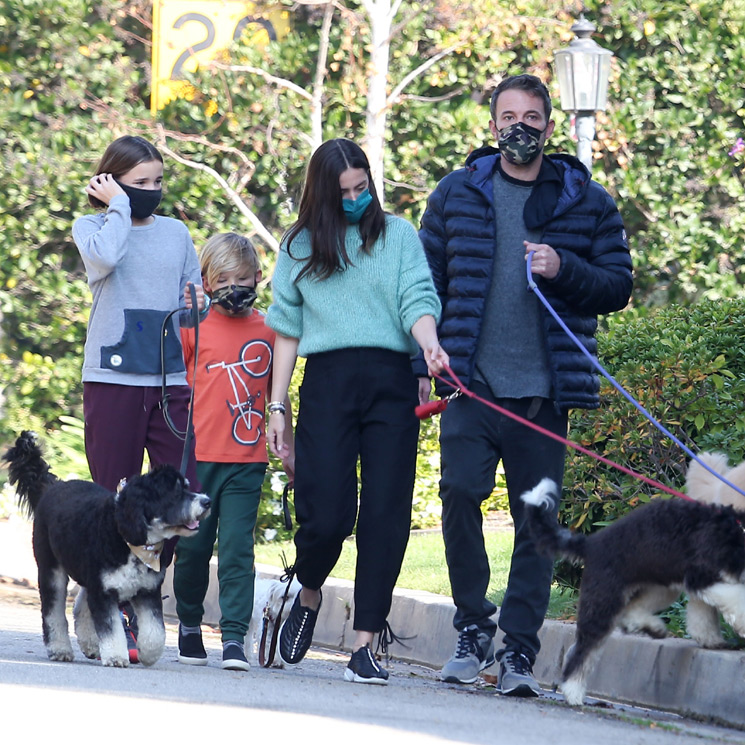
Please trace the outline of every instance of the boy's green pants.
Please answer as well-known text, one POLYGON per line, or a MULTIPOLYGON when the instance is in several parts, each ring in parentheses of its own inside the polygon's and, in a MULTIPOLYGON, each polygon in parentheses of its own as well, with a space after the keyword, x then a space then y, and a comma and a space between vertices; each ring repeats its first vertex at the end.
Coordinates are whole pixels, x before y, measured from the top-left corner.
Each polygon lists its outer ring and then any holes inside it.
POLYGON ((174 590, 179 621, 186 626, 200 626, 204 612, 204 601, 208 588, 210 563, 216 538, 218 543, 218 589, 221 614, 220 625, 223 641, 234 640, 243 643, 252 614, 254 590, 254 533, 263 482, 267 466, 264 462, 244 464, 197 462, 197 475, 204 491, 212 500, 211 513, 201 524, 196 535, 180 539, 176 547, 176 558, 174 566, 174 590))

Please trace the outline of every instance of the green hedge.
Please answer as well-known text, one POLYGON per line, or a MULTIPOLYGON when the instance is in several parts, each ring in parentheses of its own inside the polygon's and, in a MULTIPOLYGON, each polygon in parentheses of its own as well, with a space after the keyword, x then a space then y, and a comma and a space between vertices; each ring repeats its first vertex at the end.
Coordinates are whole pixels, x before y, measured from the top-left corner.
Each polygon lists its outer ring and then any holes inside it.
MULTIPOLYGON (((745 300, 705 301, 693 307, 673 306, 648 317, 629 322, 623 313, 609 319, 607 331, 599 336, 599 356, 605 368, 645 409, 693 451, 719 450, 728 454, 732 462, 740 462, 745 454, 745 420, 743 413, 745 398, 745 300)), ((601 387, 601 408, 593 411, 574 411, 570 419, 570 438, 582 446, 671 487, 682 490, 688 458, 683 450, 655 427, 603 377, 601 387)), ((572 449, 567 460, 562 520, 571 527, 588 532, 620 516, 639 503, 664 492, 572 449)))
MULTIPOLYGON (((694 452, 715 450, 726 453, 734 464, 745 458, 745 300, 704 301, 694 306, 672 306, 645 317, 633 319, 627 313, 609 317, 605 331, 599 335, 599 358, 606 369, 646 410, 694 452)), ((684 451, 644 417, 611 383, 602 378, 600 408, 593 411, 574 411, 570 418, 570 439, 590 450, 674 489, 683 490, 688 459, 684 451)), ((571 448, 567 458, 560 521, 576 530, 589 533, 617 519, 642 502, 657 496, 668 497, 664 492, 571 448)), ((557 581, 576 588, 579 573, 562 562, 557 567, 557 581)))

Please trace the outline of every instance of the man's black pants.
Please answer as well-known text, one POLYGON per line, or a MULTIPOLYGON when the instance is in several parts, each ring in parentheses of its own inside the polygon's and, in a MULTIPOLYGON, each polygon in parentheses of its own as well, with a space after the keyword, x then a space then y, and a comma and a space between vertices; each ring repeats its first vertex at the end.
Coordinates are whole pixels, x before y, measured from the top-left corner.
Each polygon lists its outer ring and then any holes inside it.
MULTIPOLYGON (((506 478, 511 513, 516 531, 508 584, 499 615, 498 626, 504 633, 503 647, 525 653, 533 663, 540 647, 538 636, 549 602, 553 560, 537 554, 526 523, 521 495, 547 477, 562 486, 565 454, 564 445, 470 398, 461 397, 452 401, 441 417, 441 443, 442 474, 440 486, 443 506, 443 533, 453 598, 456 606, 454 625, 459 631, 473 623, 490 634, 496 634, 496 625, 491 618, 497 607, 485 598, 491 574, 483 537, 481 504, 493 492, 497 464, 502 461, 506 478)), ((557 413, 551 401, 544 399, 532 422, 556 434, 567 437, 567 415, 557 413)), ((471 391, 526 419, 535 399, 494 399, 486 385, 472 383, 471 391)))

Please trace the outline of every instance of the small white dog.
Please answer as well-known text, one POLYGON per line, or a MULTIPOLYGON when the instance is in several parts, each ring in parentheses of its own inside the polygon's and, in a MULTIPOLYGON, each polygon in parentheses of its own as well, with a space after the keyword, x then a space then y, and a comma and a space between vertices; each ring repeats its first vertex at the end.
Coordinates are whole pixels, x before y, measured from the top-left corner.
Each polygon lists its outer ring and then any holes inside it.
MULTIPOLYGON (((246 650, 250 657, 252 664, 259 665, 259 649, 266 624, 265 645, 265 655, 268 660, 269 648, 285 593, 287 589, 287 583, 277 579, 263 578, 257 577, 255 581, 253 614, 249 626, 246 642, 246 650)), ((293 576, 282 614, 282 620, 286 619, 301 585, 293 576)), ((284 667, 280 657, 277 653, 271 667, 284 667)))
MULTIPOLYGON (((727 505, 731 506, 738 510, 745 510, 745 497, 736 491, 712 474, 696 461, 692 461, 689 466, 686 481, 686 487, 688 495, 697 500, 705 503, 727 505)), ((734 467, 730 467, 727 456, 723 453, 711 452, 698 454, 699 459, 738 488, 745 491, 745 462, 734 467)))

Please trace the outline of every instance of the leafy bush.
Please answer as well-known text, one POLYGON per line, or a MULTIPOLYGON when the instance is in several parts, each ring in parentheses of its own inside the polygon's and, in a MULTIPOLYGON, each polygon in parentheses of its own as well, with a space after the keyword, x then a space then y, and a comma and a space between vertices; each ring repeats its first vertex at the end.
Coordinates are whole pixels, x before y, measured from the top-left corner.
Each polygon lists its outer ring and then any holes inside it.
MULTIPOLYGON (((624 389, 692 451, 724 451, 735 464, 745 457, 745 422, 742 417, 742 402, 745 398, 745 300, 703 301, 693 307, 673 306, 636 319, 625 313, 608 319, 607 332, 599 336, 599 355, 602 363, 624 389)), ((686 453, 651 423, 606 380, 601 385, 601 408, 593 411, 574 411, 570 418, 570 439, 594 452, 677 490, 683 490, 688 459, 686 453)), ((639 504, 657 496, 670 496, 639 480, 574 450, 570 450, 567 460, 560 520, 574 529, 589 533, 619 518, 639 504)), ((560 564, 556 579, 571 586, 577 586, 577 571, 560 564)))

